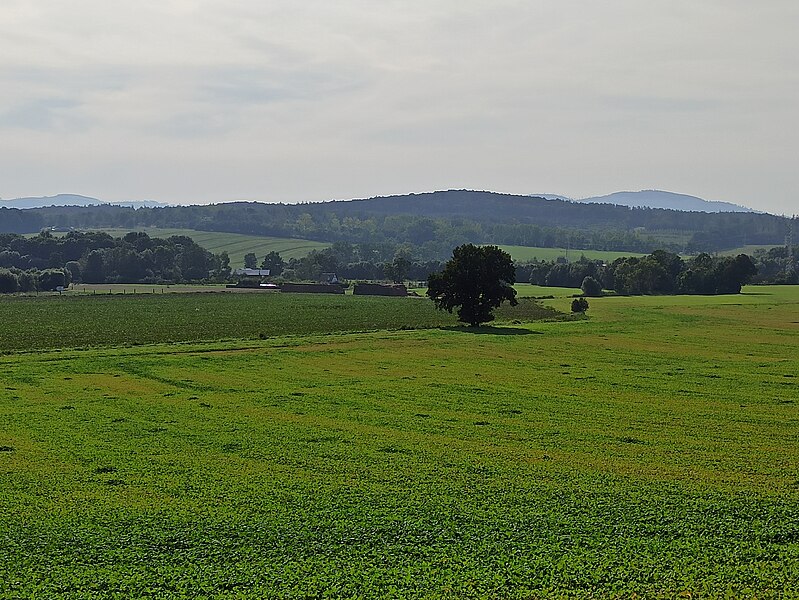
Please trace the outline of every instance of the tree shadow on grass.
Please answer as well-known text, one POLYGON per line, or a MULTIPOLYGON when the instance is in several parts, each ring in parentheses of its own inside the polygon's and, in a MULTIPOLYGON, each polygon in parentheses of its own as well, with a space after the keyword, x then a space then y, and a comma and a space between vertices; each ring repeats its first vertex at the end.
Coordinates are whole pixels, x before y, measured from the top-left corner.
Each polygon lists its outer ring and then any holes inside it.
POLYGON ((486 326, 471 327, 463 325, 451 326, 440 327, 441 330, 461 332, 462 333, 478 334, 501 335, 541 335, 544 333, 540 332, 518 327, 508 327, 486 326))

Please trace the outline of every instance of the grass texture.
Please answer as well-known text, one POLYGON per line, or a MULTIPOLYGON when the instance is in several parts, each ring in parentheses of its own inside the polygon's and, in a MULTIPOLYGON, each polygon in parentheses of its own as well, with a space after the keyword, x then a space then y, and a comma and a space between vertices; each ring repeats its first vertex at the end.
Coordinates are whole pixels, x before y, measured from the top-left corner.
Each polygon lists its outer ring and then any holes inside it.
MULTIPOLYGON (((49 336, 34 344, 4 342, 9 354, 0 357, 0 584, 1 597, 315 598, 402 597, 478 598, 597 597, 791 597, 799 594, 799 357, 799 288, 749 288, 739 297, 592 298, 587 321, 509 323, 494 328, 335 333, 304 330, 300 301, 322 314, 328 329, 349 318, 341 299, 284 300, 287 305, 264 304, 253 320, 281 311, 284 334, 270 339, 63 350, 49 336), (45 352, 17 352, 38 344, 45 352)), ((27 335, 63 320, 95 330, 94 346, 108 345, 107 305, 76 297, 71 302, 39 301, 49 309, 27 335), (90 326, 88 314, 102 315, 90 326)), ((198 337, 213 337, 222 308, 199 311, 198 337)), ((226 295, 176 296, 190 303, 231 300, 226 295)), ((134 303, 121 305, 130 321, 144 318, 134 303)), ((171 311, 158 328, 180 319, 171 311)), ((550 302, 559 309, 570 300, 558 297, 550 302)), ((13 328, 4 317, 3 341, 13 328)), ((142 303, 157 314, 170 309, 142 303)))

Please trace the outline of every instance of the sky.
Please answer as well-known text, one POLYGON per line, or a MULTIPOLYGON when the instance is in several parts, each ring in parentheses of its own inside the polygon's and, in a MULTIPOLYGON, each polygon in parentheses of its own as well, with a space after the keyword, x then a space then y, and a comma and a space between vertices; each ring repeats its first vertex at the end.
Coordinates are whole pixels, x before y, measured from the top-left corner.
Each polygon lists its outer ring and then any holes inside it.
POLYGON ((785 214, 799 213, 799 170, 796 165, 799 115, 799 2, 786 0, 466 0, 3 0, 0 18, 0 198, 78 193, 110 201, 150 199, 181 204, 245 200, 294 202, 357 198, 445 189, 477 189, 522 194, 547 193, 579 198, 624 190, 663 189, 785 214))

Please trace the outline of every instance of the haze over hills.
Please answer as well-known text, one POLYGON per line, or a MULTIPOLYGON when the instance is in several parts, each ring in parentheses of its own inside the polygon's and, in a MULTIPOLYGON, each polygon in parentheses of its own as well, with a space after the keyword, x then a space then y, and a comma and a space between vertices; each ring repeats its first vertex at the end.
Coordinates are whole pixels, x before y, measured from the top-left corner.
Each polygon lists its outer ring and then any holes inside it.
POLYGON ((614 204, 619 206, 656 208, 685 211, 692 211, 712 213, 727 212, 759 212, 750 208, 732 203, 720 201, 709 201, 695 196, 659 190, 642 190, 637 192, 623 191, 601 196, 597 196, 579 199, 575 199, 564 196, 552 194, 533 194, 532 196, 586 203, 614 204))
POLYGON ((602 203, 607 203, 633 207, 641 207, 658 208, 688 211, 695 211, 715 213, 720 212, 757 212, 750 208, 723 201, 709 201, 695 196, 659 190, 644 190, 636 192, 618 192, 607 195, 582 199, 581 202, 602 203))
MULTIPOLYGON (((728 212, 759 212, 750 208, 726 202, 705 200, 695 196, 659 190, 643 190, 635 192, 617 192, 607 195, 577 199, 555 194, 531 194, 530 197, 585 203, 614 204, 619 206, 656 208, 685 211, 695 211, 711 213, 728 212)), ((135 208, 147 207, 147 208, 175 206, 172 204, 150 200, 138 201, 108 202, 96 198, 73 194, 59 194, 55 196, 43 197, 29 197, 6 200, 0 200, 0 207, 24 209, 58 206, 82 206, 111 205, 135 208)), ((424 196, 426 194, 410 194, 406 197, 424 196)), ((364 202, 359 199, 352 202, 364 202)), ((498 194, 502 196, 511 196, 506 194, 498 194)))
POLYGON ((200 230, 288 238, 298 238, 330 243, 409 244, 420 252, 439 257, 449 253, 456 246, 465 242, 547 247, 571 247, 597 250, 642 252, 664 247, 687 252, 724 250, 755 244, 783 244, 790 224, 784 217, 754 212, 692 212, 655 208, 639 208, 607 203, 593 203, 469 190, 443 191, 353 200, 294 204, 243 202, 201 205, 132 208, 107 204, 83 206, 59 206, 22 210, 0 206, 0 232, 31 233, 48 227, 62 229, 157 227, 200 230))
POLYGON ((0 207, 23 209, 41 208, 55 206, 63 207, 66 206, 75 206, 84 207, 88 206, 109 205, 128 207, 135 208, 146 207, 151 208, 156 207, 169 206, 169 204, 161 202, 149 200, 137 201, 107 202, 95 198, 74 194, 59 194, 54 196, 36 197, 28 197, 5 200, 0 200, 0 207))

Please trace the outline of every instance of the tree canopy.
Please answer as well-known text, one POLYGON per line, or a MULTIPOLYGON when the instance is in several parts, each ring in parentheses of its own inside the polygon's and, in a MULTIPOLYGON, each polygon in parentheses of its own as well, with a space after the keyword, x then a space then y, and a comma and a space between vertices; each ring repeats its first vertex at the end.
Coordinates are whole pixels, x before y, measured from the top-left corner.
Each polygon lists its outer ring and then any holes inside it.
MULTIPOLYGON (((55 236, 45 230, 38 236, 26 237, 16 234, 0 234, 0 268, 13 270, 18 278, 23 271, 39 272, 45 270, 62 271, 66 268, 72 281, 87 283, 153 283, 206 280, 212 278, 223 279, 229 274, 229 260, 225 254, 214 255, 186 236, 172 236, 166 239, 152 238, 141 232, 131 232, 118 239, 101 232, 70 232, 63 236, 55 236)), ((55 280, 51 277, 44 280, 46 285, 55 280)))
POLYGON ((476 246, 469 243, 455 248, 452 258, 446 263, 442 272, 434 273, 429 276, 427 294, 440 310, 446 310, 451 313, 457 308, 459 321, 475 326, 494 320, 493 310, 507 300, 512 306, 517 305, 515 289, 511 285, 515 283, 515 268, 509 254, 495 246, 476 246))

